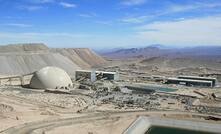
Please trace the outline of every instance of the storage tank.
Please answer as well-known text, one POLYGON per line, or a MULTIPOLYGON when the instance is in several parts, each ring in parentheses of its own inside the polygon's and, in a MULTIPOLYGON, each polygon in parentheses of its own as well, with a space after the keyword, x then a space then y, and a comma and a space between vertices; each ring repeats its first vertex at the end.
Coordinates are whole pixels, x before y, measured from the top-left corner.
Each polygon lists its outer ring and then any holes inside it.
POLYGON ((40 89, 69 89, 67 88, 72 87, 72 82, 70 76, 63 70, 59 68, 55 67, 47 67, 40 69, 41 70, 35 72, 32 78, 31 77, 30 86, 31 88, 40 89))

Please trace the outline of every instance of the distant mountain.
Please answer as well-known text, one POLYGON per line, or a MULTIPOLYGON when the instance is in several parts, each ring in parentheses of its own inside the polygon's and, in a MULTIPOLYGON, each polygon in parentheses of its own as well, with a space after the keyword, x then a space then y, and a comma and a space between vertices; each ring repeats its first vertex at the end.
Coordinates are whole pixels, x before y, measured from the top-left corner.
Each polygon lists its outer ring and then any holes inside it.
POLYGON ((196 47, 184 48, 179 50, 181 53, 193 55, 221 55, 221 46, 200 46, 196 47))
POLYGON ((114 51, 106 53, 101 54, 106 57, 113 58, 124 58, 141 57, 155 57, 166 54, 171 53, 171 50, 170 49, 166 49, 158 48, 161 46, 158 46, 152 45, 147 47, 141 48, 133 48, 125 49, 121 49, 114 51))
POLYGON ((153 44, 146 47, 152 48, 151 47, 155 48, 164 49, 173 48, 171 47, 159 44, 153 44))
POLYGON ((111 58, 131 58, 142 57, 147 58, 163 56, 166 57, 174 57, 199 56, 221 56, 221 46, 202 46, 183 48, 176 48, 166 47, 162 45, 158 44, 154 44, 143 48, 138 48, 120 49, 118 50, 105 53, 102 53, 103 56, 111 58))
POLYGON ((118 48, 114 48, 106 49, 108 48, 100 49, 93 49, 93 51, 97 53, 102 55, 103 54, 104 54, 116 51, 123 49, 125 48, 121 47, 116 47, 118 48))

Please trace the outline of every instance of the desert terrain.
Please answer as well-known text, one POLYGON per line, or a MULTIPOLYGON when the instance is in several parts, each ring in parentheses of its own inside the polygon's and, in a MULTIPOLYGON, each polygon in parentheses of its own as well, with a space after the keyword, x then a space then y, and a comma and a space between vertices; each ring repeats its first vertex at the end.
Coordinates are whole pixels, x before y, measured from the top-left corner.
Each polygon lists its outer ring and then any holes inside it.
POLYGON ((202 55, 195 55, 189 50, 181 54, 174 50, 164 50, 154 47, 142 49, 122 50, 117 52, 97 54, 91 50, 86 48, 49 48, 43 44, 16 44, 0 47, 0 77, 1 81, 0 86, 0 133, 11 134, 24 134, 28 133, 37 134, 113 134, 124 133, 127 128, 141 115, 155 117, 204 122, 221 125, 221 100, 213 94, 221 94, 221 89, 219 85, 221 81, 221 62, 218 54, 212 55, 205 56, 202 49, 202 55), (28 86, 31 78, 34 72, 46 66, 56 66, 66 71, 71 78, 74 86, 67 91, 49 92, 45 89, 33 89, 28 86), (179 76, 180 75, 207 76, 216 78, 218 84, 214 87, 189 86, 174 84, 165 84, 166 78, 179 76), (75 78, 76 70, 96 70, 110 72, 116 72, 120 75, 118 80, 110 80, 103 78, 97 79, 94 83, 87 77, 77 80, 75 78), (24 84, 19 84, 20 78, 25 80, 24 84), (156 53, 147 55, 150 52, 156 51, 156 53))

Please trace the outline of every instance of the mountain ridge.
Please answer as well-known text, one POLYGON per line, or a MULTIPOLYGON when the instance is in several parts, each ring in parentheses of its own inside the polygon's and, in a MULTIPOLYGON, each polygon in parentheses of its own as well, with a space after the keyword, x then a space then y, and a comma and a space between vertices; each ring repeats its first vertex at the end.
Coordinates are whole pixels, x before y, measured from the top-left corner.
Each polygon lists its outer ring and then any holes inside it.
POLYGON ((121 49, 114 51, 106 53, 101 53, 102 56, 110 58, 126 58, 143 57, 148 58, 162 56, 170 57, 185 56, 204 56, 209 55, 207 56, 217 55, 221 56, 221 46, 201 46, 191 47, 179 48, 175 48, 163 47, 163 45, 150 45, 150 46, 139 48, 133 48, 121 49))

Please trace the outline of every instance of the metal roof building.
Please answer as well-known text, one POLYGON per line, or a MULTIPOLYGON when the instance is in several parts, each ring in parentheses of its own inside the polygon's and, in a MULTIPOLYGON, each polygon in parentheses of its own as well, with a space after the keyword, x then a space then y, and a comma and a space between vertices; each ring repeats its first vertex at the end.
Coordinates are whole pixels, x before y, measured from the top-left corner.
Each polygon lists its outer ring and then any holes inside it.
POLYGON ((197 80, 208 81, 212 81, 212 85, 213 87, 216 86, 217 80, 216 78, 210 77, 206 77, 192 76, 181 76, 177 77, 180 79, 184 79, 197 80))
POLYGON ((177 84, 189 86, 196 86, 209 87, 213 87, 213 82, 211 81, 199 80, 191 79, 187 79, 173 78, 168 78, 166 83, 169 84, 177 84))

